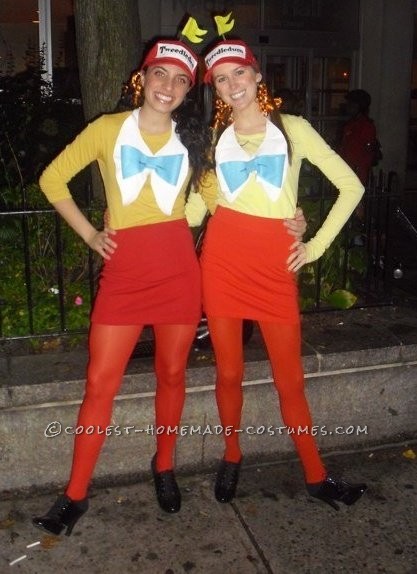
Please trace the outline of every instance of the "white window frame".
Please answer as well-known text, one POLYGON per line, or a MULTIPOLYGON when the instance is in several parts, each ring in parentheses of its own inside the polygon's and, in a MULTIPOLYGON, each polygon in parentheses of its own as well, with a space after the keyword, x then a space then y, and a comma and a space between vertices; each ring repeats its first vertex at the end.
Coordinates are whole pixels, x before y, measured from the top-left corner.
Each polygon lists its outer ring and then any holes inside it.
POLYGON ((51 0, 38 0, 39 22, 39 49, 44 55, 45 78, 52 86, 53 76, 52 53, 52 42, 51 19, 51 0))

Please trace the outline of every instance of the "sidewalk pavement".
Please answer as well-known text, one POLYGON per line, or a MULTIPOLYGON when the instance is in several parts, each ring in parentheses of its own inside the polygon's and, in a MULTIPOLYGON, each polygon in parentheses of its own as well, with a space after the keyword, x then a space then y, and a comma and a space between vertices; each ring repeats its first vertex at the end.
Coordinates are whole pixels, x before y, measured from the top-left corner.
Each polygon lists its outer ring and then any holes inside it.
POLYGON ((220 505, 213 496, 214 474, 177 475, 183 498, 182 510, 176 515, 165 514, 158 507, 150 478, 136 484, 94 490, 91 495, 89 512, 76 524, 71 537, 46 535, 31 524, 31 516, 47 511, 56 494, 21 497, 0 501, 0 572, 18 572, 32 574, 105 574, 109 573, 172 574, 190 573, 195 574, 417 574, 417 459, 412 458, 417 449, 417 442, 365 451, 326 457, 327 468, 343 474, 349 481, 366 481, 369 489, 353 507, 342 506, 338 513, 322 502, 309 497, 304 487, 299 463, 295 461, 243 466, 237 496, 231 504, 220 505))
MULTIPOLYGON (((417 574, 417 458, 417 435, 404 433, 404 421, 410 419, 416 408, 415 377, 417 334, 417 306, 415 296, 400 307, 370 308, 303 316, 303 351, 308 376, 316 377, 315 363, 324 368, 333 365, 331 378, 311 384, 314 409, 340 417, 343 409, 354 414, 344 401, 357 389, 358 401, 355 408, 387 424, 386 440, 370 444, 357 440, 337 450, 323 451, 327 467, 352 482, 367 482, 369 491, 352 507, 342 506, 339 512, 306 494, 299 462, 278 451, 254 455, 245 443, 245 455, 237 496, 233 504, 218 504, 213 495, 214 471, 202 463, 197 452, 182 454, 183 464, 178 465, 178 480, 183 496, 182 512, 169 516, 160 510, 156 501, 149 467, 150 458, 144 449, 127 447, 131 465, 145 470, 134 476, 115 471, 116 450, 108 457, 105 480, 93 482, 88 513, 80 519, 71 537, 49 536, 32 526, 31 517, 47 511, 62 487, 60 479, 46 492, 45 486, 35 480, 40 471, 51 477, 69 459, 56 442, 48 448, 51 454, 43 456, 46 442, 34 439, 33 427, 44 409, 29 409, 37 391, 40 402, 52 400, 53 390, 78 389, 76 395, 67 397, 73 409, 83 383, 68 379, 84 376, 86 353, 56 353, 19 357, 6 352, 0 362, 2 410, 4 414, 4 432, 0 438, 0 454, 4 471, 17 489, 0 491, 0 572, 36 574, 109 574, 115 572, 149 574, 417 574), (24 432, 16 433, 21 439, 19 446, 6 440, 15 419, 20 419, 24 432), (19 489, 25 456, 33 489, 19 489), (195 464, 192 469, 184 463, 192 458, 195 464), (399 407, 395 401, 400 394, 403 398, 399 407)), ((152 360, 137 359, 129 366, 125 392, 132 392, 135 375, 144 380, 152 370, 152 360)), ((264 369, 265 354, 256 337, 246 348, 247 370, 264 369)), ((209 352, 191 354, 190 367, 197 367, 196 378, 213 368, 213 361, 209 352)), ((254 385, 249 402, 264 421, 269 405, 252 392, 270 384, 254 385)), ((148 389, 143 381, 139 388, 148 389)))

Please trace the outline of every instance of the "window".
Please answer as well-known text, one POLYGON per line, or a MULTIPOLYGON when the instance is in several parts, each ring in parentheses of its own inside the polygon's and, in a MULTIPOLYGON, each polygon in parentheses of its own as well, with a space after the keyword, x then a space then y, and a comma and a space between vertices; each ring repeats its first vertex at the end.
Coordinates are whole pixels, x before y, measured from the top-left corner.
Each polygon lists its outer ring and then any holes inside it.
POLYGON ((55 93, 61 97, 79 98, 79 86, 76 54, 73 9, 73 0, 1 0, 0 7, 0 76, 11 76, 24 72, 28 66, 37 62, 41 52, 43 59, 43 68, 48 78, 52 80, 55 93))
POLYGON ((13 75, 21 72, 25 70, 28 58, 33 57, 34 53, 39 51, 39 23, 38 0, 2 0, 0 4, 0 73, 3 75, 13 75))

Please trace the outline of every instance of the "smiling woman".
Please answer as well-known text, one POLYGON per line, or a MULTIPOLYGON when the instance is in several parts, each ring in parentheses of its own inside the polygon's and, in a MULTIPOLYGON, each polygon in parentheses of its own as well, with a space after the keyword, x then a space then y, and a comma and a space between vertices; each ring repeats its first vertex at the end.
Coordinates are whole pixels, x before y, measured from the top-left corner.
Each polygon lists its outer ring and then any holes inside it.
MULTIPOLYGON (((40 179, 41 188, 56 210, 90 247, 105 260, 91 317, 89 336, 89 360, 85 393, 79 414, 78 425, 97 429, 96 434, 76 435, 71 475, 65 491, 46 514, 34 518, 35 525, 49 532, 70 534, 75 524, 88 509, 88 487, 105 438, 99 430, 109 426, 114 398, 121 385, 126 366, 145 325, 153 325, 156 341, 155 364, 156 383, 155 422, 157 427, 168 429, 179 426, 185 397, 185 373, 189 353, 201 315, 201 292, 200 271, 191 233, 185 215, 186 192, 190 181, 197 187, 202 176, 209 166, 208 155, 210 133, 192 102, 186 102, 186 96, 196 79, 197 57, 184 42, 168 39, 155 43, 125 89, 131 97, 133 110, 103 115, 89 124, 44 171, 40 179), (75 204, 67 183, 84 168, 98 159, 104 184, 108 209, 108 225, 102 230, 96 229, 75 204)), ((156 451, 151 463, 158 503, 164 511, 172 513, 181 510, 181 496, 173 470, 176 436, 168 432, 157 435, 156 451)))
MULTIPOLYGON (((192 81, 189 75, 180 66, 171 64, 159 64, 146 67, 146 72, 141 78, 145 98, 154 111, 164 113, 170 113, 176 109, 180 103, 184 100, 185 96, 192 86, 192 81)), ((155 124, 153 120, 150 124, 146 123, 145 117, 143 120, 143 129, 151 133, 157 133, 166 129, 167 126, 162 126, 155 124)))
MULTIPOLYGON (((325 142, 305 119, 294 116, 282 115, 262 79, 257 62, 249 46, 241 41, 224 39, 213 47, 205 57, 206 71, 204 79, 211 84, 221 102, 216 102, 214 152, 218 185, 201 192, 216 196, 217 208, 209 222, 201 256, 203 303, 216 359, 216 399, 223 428, 237 429, 241 427, 244 364, 241 333, 243 321, 248 318, 257 321, 267 349, 283 422, 289 427, 312 429, 312 420, 305 392, 301 348, 300 313, 298 303, 297 271, 306 263, 318 259, 337 235, 362 196, 363 188, 355 174, 325 142), (298 182, 301 163, 305 157, 315 164, 339 190, 339 196, 321 229, 310 241, 295 240, 286 232, 285 219, 295 215, 298 197, 298 182)), ((325 468, 313 435, 308 433, 291 435, 301 463, 308 492, 337 509, 336 499, 350 505, 357 501, 367 489, 365 484, 352 485, 344 481, 335 479, 325 468)), ((222 503, 231 502, 235 496, 242 459, 239 435, 238 430, 224 437, 224 454, 219 463, 215 486, 215 497, 222 503)), ((231 29, 222 16, 217 18, 219 34, 231 29)))

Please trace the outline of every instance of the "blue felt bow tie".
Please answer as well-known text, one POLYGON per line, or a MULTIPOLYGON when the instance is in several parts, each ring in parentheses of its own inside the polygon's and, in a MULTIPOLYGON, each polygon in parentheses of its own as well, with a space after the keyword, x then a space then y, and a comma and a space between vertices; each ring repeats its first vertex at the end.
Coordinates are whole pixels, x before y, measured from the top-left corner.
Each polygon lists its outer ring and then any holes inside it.
POLYGON ((236 191, 248 178, 251 172, 255 171, 263 179, 276 187, 282 187, 283 176, 286 154, 274 155, 260 155, 248 161, 230 161, 219 164, 222 173, 231 192, 236 191))
POLYGON ((141 172, 147 168, 155 171, 157 175, 172 185, 176 185, 178 180, 183 158, 183 154, 171 155, 154 157, 148 156, 135 147, 128 145, 121 145, 121 166, 123 178, 127 178, 141 172))

